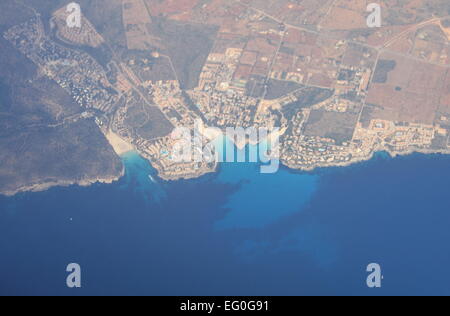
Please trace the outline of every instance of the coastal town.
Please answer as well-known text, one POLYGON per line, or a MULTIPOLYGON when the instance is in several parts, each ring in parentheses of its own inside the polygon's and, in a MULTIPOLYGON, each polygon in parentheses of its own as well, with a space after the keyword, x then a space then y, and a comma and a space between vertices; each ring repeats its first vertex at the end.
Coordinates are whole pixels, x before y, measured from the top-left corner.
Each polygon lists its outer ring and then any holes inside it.
POLYGON ((121 296, 146 295, 157 298, 149 312, 185 313, 263 312, 285 315, 302 307, 297 303, 277 304, 276 296, 316 296, 449 295, 450 255, 445 244, 450 238, 450 200, 445 198, 450 180, 450 0, 0 0, 0 296, 121 296))
MULTIPOLYGON (((216 171, 218 161, 175 161, 172 151, 178 140, 172 133, 178 127, 194 129, 199 120, 206 126, 224 131, 228 128, 261 128, 281 130, 279 160, 289 168, 310 171, 320 167, 343 166, 370 159, 376 152, 384 151, 396 156, 413 152, 434 153, 449 153, 450 113, 450 17, 424 16, 422 22, 402 21, 401 27, 392 23, 378 29, 361 32, 367 12, 355 10, 350 1, 336 1, 326 6, 322 0, 303 11, 303 21, 293 17, 301 9, 289 1, 278 1, 277 10, 270 11, 274 1, 269 1, 264 5, 257 1, 211 1, 201 6, 196 6, 197 1, 188 1, 181 12, 165 7, 149 6, 147 0, 127 0, 122 3, 122 18, 126 47, 113 48, 84 14, 81 27, 70 28, 64 22, 68 14, 63 7, 56 10, 50 20, 37 16, 6 31, 2 36, 39 67, 39 74, 53 80, 69 94, 84 110, 78 119, 93 119, 114 147, 118 139, 150 161, 163 179, 170 180, 193 178, 216 171), (205 38, 202 51, 195 52, 201 46, 179 38, 168 39, 156 31, 164 22, 176 31, 183 27, 192 36, 205 38), (354 12, 356 26, 339 17, 339 11, 345 9, 354 12), (200 30, 199 23, 211 26, 211 30, 200 30), (191 49, 197 56, 189 59, 191 49), (329 17, 334 11, 336 19, 329 17)), ((210 140, 206 138, 203 142, 192 150, 202 150, 210 140)))

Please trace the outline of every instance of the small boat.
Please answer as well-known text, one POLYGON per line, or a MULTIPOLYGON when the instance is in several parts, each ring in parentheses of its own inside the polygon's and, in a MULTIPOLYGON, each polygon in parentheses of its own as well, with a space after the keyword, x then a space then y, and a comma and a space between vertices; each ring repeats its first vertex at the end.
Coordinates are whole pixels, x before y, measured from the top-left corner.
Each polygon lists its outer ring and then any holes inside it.
POLYGON ((150 180, 154 183, 156 183, 156 180, 150 175, 148 176, 150 180))

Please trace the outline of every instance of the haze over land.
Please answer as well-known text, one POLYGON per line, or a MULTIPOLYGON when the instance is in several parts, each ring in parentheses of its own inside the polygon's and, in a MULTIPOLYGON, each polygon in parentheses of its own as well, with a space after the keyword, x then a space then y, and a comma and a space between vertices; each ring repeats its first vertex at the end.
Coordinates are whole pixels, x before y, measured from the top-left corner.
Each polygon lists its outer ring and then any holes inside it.
POLYGON ((150 161, 164 180, 196 177, 215 170, 216 163, 178 163, 169 158, 173 142, 169 134, 178 126, 193 127, 198 118, 210 127, 278 127, 287 129, 281 140, 281 161, 289 167, 305 170, 321 167, 345 165, 370 158, 375 151, 385 150, 394 155, 416 151, 449 153, 450 113, 450 3, 446 0, 409 1, 395 0, 378 1, 382 6, 383 24, 382 28, 367 28, 366 2, 359 0, 308 0, 298 1, 276 0, 165 0, 79 0, 83 15, 81 28, 69 28, 65 22, 67 1, 45 0, 3 0, 0 4, 0 128, 0 193, 11 194, 21 191, 45 189, 52 185, 87 184, 98 181, 112 182, 123 174, 123 166, 118 155, 133 148, 150 161))

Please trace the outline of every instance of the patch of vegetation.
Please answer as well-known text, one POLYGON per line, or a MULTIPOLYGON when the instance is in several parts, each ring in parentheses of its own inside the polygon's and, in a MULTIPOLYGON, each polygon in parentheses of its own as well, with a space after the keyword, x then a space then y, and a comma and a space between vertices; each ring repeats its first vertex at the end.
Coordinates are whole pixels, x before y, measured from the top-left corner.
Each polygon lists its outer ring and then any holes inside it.
MULTIPOLYGON (((84 180, 93 180, 99 178, 111 178, 120 176, 122 168, 121 160, 114 152, 96 125, 93 120, 81 120, 76 123, 53 128, 49 127, 27 128, 9 136, 0 138, 0 158, 2 162, 0 166, 0 192, 14 191, 25 186, 61 181, 72 182, 84 180)), ((0 120, 0 126, 4 126, 2 120, 0 120)))
POLYGON ((306 108, 322 102, 328 99, 334 95, 334 90, 319 88, 307 88, 296 93, 295 93, 298 100, 292 103, 285 105, 281 110, 283 114, 286 119, 291 120, 302 108, 306 108))
POLYGON ((218 30, 218 28, 214 26, 199 25, 191 23, 182 23, 155 16, 152 24, 148 25, 149 32, 162 40, 166 48, 164 53, 170 57, 178 78, 180 82, 181 88, 187 90, 195 88, 198 84, 199 76, 211 50, 218 30))
POLYGON ((278 99, 303 87, 304 86, 295 82, 287 81, 282 81, 278 80, 270 79, 268 83, 267 92, 266 91, 265 99, 269 100, 278 99))
POLYGON ((173 128, 172 124, 169 122, 160 109, 155 106, 139 105, 134 105, 129 107, 127 111, 126 118, 124 122, 129 129, 135 134, 142 138, 149 140, 169 135, 172 132, 173 128))
POLYGON ((383 84, 387 82, 388 80, 388 74, 395 69, 397 64, 395 60, 380 60, 377 65, 373 78, 373 82, 383 84))
POLYGON ((438 135, 434 137, 434 138, 431 145, 431 149, 436 150, 440 150, 447 149, 448 143, 448 137, 438 135))
POLYGON ((338 80, 343 81, 351 81, 355 78, 356 74, 356 72, 348 69, 342 69, 339 74, 338 76, 338 80))
POLYGON ((450 19, 445 19, 442 21, 442 25, 446 28, 450 28, 450 19))
POLYGON ((305 127, 305 135, 310 136, 318 136, 335 140, 336 144, 340 145, 351 140, 356 126, 358 115, 349 113, 328 112, 322 109, 320 110, 313 110, 310 114, 308 121, 305 127))

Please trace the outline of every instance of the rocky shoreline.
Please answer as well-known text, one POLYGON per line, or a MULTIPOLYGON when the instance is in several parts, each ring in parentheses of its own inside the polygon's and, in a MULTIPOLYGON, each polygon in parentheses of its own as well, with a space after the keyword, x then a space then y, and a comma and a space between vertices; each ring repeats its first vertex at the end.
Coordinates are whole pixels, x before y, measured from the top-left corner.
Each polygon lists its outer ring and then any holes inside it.
POLYGON ((122 168, 122 173, 118 176, 114 176, 106 178, 86 179, 74 181, 67 180, 55 181, 50 181, 28 185, 20 187, 15 190, 0 192, 0 194, 7 197, 11 197, 16 195, 20 193, 33 192, 41 192, 46 191, 54 187, 67 187, 75 185, 82 187, 87 187, 97 183, 104 184, 111 184, 121 179, 125 174, 125 168, 122 168))
POLYGON ((436 154, 441 154, 446 155, 450 154, 450 150, 438 150, 416 149, 411 149, 407 151, 398 152, 390 150, 386 148, 379 148, 379 149, 372 151, 369 155, 365 156, 358 157, 354 159, 347 162, 337 163, 330 162, 330 163, 317 164, 317 165, 309 167, 294 165, 288 163, 282 160, 280 162, 285 166, 291 169, 296 170, 308 172, 312 172, 320 168, 346 167, 363 162, 366 162, 372 159, 377 153, 384 152, 388 154, 392 158, 407 156, 415 153, 422 154, 429 154, 427 155, 436 154))

